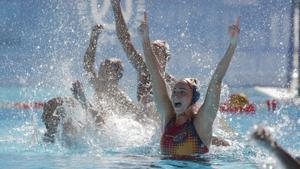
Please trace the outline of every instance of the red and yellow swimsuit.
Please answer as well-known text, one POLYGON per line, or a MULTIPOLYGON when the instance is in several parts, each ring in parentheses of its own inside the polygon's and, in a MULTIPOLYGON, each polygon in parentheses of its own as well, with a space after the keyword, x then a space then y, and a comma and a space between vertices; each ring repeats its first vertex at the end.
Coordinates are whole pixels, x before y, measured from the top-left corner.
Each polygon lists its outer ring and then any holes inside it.
POLYGON ((209 151, 208 147, 204 145, 204 144, 200 138, 193 124, 193 120, 189 120, 183 124, 182 125, 178 125, 175 123, 177 119, 173 118, 167 125, 163 134, 161 138, 160 144, 162 156, 163 155, 173 159, 189 159, 201 154, 207 153, 209 151))

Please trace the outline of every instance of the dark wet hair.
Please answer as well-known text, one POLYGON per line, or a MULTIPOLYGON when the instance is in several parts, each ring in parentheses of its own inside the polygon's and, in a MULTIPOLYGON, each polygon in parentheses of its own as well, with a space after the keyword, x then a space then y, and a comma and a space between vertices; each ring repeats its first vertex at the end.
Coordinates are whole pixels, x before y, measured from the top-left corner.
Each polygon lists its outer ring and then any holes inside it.
POLYGON ((123 65, 121 60, 116 58, 107 58, 109 59, 105 59, 104 62, 103 62, 100 64, 107 65, 116 65, 120 66, 120 67, 123 71, 123 65))
POLYGON ((107 58, 109 59, 105 59, 102 63, 101 61, 99 72, 98 70, 99 75, 101 73, 108 73, 106 72, 102 72, 102 71, 101 67, 105 66, 108 67, 106 66, 111 67, 115 67, 114 70, 117 70, 118 74, 119 73, 117 77, 119 79, 121 79, 123 75, 123 71, 124 71, 123 65, 121 60, 116 58, 107 58))

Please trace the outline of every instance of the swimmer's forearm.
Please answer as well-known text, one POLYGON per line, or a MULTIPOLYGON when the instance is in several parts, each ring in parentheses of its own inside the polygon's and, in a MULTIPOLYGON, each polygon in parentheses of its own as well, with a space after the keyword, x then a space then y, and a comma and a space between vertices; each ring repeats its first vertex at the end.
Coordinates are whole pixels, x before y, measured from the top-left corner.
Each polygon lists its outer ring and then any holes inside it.
POLYGON ((237 45, 237 40, 239 36, 240 30, 240 17, 241 16, 237 17, 235 24, 234 24, 229 27, 230 43, 230 44, 225 54, 225 55, 219 63, 217 67, 213 76, 212 81, 215 81, 221 83, 226 73, 232 58, 237 45))
POLYGON ((159 71, 160 68, 159 67, 158 62, 152 51, 151 44, 150 45, 150 40, 149 36, 144 36, 143 39, 143 49, 144 51, 146 64, 149 70, 151 77, 152 84, 154 88, 155 89, 152 89, 156 91, 158 87, 163 85, 163 78, 159 71))
POLYGON ((149 67, 149 72, 151 72, 151 76, 152 75, 156 77, 160 77, 159 76, 161 77, 161 75, 159 71, 159 64, 152 50, 149 36, 144 36, 143 39, 143 47, 145 55, 145 59, 148 69, 149 67))
POLYGON ((117 35, 119 39, 122 43, 123 47, 126 47, 123 45, 126 45, 126 42, 130 41, 130 35, 128 31, 128 28, 123 17, 122 11, 121 10, 120 3, 114 0, 111 0, 112 7, 114 15, 115 20, 116 28, 117 35), (126 41, 127 40, 129 41, 126 41))
POLYGON ((270 151, 270 152, 275 154, 275 155, 281 162, 286 168, 291 169, 299 169, 300 167, 300 163, 294 158, 284 149, 272 138, 272 135, 271 135, 269 130, 263 127, 258 127, 251 137, 260 145, 264 147, 270 151))
POLYGON ((92 31, 91 34, 89 46, 86 51, 85 55, 84 56, 84 68, 87 72, 92 74, 93 78, 95 78, 96 74, 95 68, 94 66, 95 62, 95 58, 98 37, 99 36, 92 31))
POLYGON ((95 55, 97 46, 98 38, 99 34, 97 34, 93 31, 95 30, 92 30, 90 40, 89 45, 86 52, 86 55, 85 55, 87 59, 89 59, 93 64, 95 61, 95 55))
POLYGON ((128 58, 136 70, 141 71, 141 69, 146 69, 146 66, 143 60, 143 58, 136 50, 132 43, 129 31, 124 19, 121 9, 119 1, 111 0, 114 16, 115 17, 116 31, 118 38, 122 45, 123 49, 127 55, 128 58))
POLYGON ((205 119, 204 123, 207 124, 207 127, 211 127, 218 111, 220 99, 222 81, 227 71, 237 45, 237 39, 239 35, 240 29, 240 17, 238 17, 235 24, 230 26, 229 28, 230 40, 230 44, 225 54, 225 55, 218 64, 210 82, 208 88, 203 105, 199 111, 201 111, 198 116, 203 116, 206 118, 198 118, 199 122, 201 119, 205 119), (206 113, 201 113, 204 112, 206 113))
POLYGON ((173 108, 169 97, 167 91, 167 87, 163 77, 161 74, 159 64, 156 58, 153 53, 150 43, 150 40, 149 35, 145 35, 147 36, 143 36, 143 47, 145 56, 146 64, 149 70, 151 76, 152 86, 153 84, 154 99, 159 111, 164 114, 163 120, 164 118, 164 123, 169 120, 172 116, 173 115, 169 113, 173 113, 173 108))
MULTIPOLYGON (((202 111, 206 113, 199 113, 199 116, 204 116, 207 126, 213 125, 212 124, 216 117, 218 111, 220 99, 221 90, 221 86, 222 80, 229 66, 229 64, 232 58, 236 45, 233 45, 231 43, 227 50, 225 55, 219 63, 212 77, 208 86, 207 92, 202 107, 199 111, 202 111)), ((200 119, 204 117, 199 117, 200 119)))
POLYGON ((279 159, 282 163, 283 164, 288 168, 291 169, 299 169, 300 167, 300 163, 299 163, 286 151, 279 145, 278 145, 275 141, 271 147, 271 149, 279 159))
POLYGON ((217 67, 213 75, 212 80, 219 81, 220 83, 223 79, 227 71, 233 56, 237 45, 235 44, 230 43, 230 44, 224 56, 217 66, 217 67))
MULTIPOLYGON (((227 50, 225 55, 219 63, 210 81, 207 92, 205 100, 205 103, 208 103, 209 106, 212 111, 213 112, 217 112, 219 103, 221 90, 221 86, 222 80, 229 66, 231 60, 233 56, 236 45, 234 45, 230 44, 227 50)), ((211 115, 213 120, 215 118, 215 114, 213 113, 211 115)), ((208 105, 206 104, 204 104, 204 105, 208 105)))
POLYGON ((149 30, 147 22, 147 14, 148 13, 144 12, 144 20, 138 28, 140 34, 142 39, 142 43, 145 57, 147 67, 151 76, 151 80, 153 88, 154 100, 157 108, 159 112, 163 115, 162 118, 164 125, 172 118, 176 116, 170 97, 168 95, 168 91, 167 86, 163 77, 160 71, 161 69, 159 63, 152 50, 152 49, 149 36, 149 30))

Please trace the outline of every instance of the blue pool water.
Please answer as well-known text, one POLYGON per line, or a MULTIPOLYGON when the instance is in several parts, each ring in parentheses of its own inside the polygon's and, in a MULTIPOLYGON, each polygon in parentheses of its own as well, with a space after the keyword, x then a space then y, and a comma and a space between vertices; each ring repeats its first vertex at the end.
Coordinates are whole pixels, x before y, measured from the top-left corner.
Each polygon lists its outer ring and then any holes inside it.
MULTIPOLYGON (((282 146, 295 155, 300 155, 300 113, 298 107, 286 102, 280 101, 279 109, 274 112, 268 112, 263 102, 269 97, 260 94, 252 89, 237 89, 244 91, 254 103, 260 104, 259 108, 255 115, 237 115, 220 113, 237 133, 237 135, 231 136, 216 128, 216 133, 220 133, 224 137, 232 141, 232 146, 228 147, 218 147, 212 146, 210 153, 201 157, 202 160, 196 161, 187 161, 161 160, 159 153, 159 133, 157 127, 150 122, 147 124, 139 124, 128 117, 111 117, 103 133, 96 135, 87 133, 76 146, 69 147, 60 142, 53 144, 47 144, 42 141, 43 133, 45 129, 40 119, 42 111, 38 109, 31 110, 11 109, 0 109, 0 168, 173 168, 214 168, 219 169, 240 168, 244 168, 248 169, 270 167, 279 168, 276 163, 276 159, 271 156, 269 152, 253 143, 249 138, 249 136, 255 124, 263 124, 271 127, 274 136, 282 146)), ((47 90, 35 90, 35 93, 28 94, 31 89, 18 88, 11 87, 9 88, 1 88, 1 102, 14 102, 27 100, 31 101, 36 100, 46 100, 56 95, 54 92, 47 90)))
MULTIPOLYGON (((245 92, 253 103, 259 105, 256 115, 239 115, 218 113, 237 134, 233 135, 226 132, 216 123, 214 130, 216 134, 231 141, 232 147, 211 147, 210 153, 203 155, 199 161, 184 161, 164 160, 160 158, 159 144, 160 130, 157 124, 150 120, 140 124, 127 115, 119 116, 111 114, 102 130, 96 131, 91 127, 84 130, 81 136, 73 140, 73 145, 66 145, 65 140, 59 137, 55 144, 45 144, 42 139, 45 129, 41 119, 42 111, 38 109, 16 109, 8 108, 15 102, 29 103, 37 101, 43 102, 53 97, 71 95, 69 88, 74 80, 80 79, 84 85, 88 83, 83 67, 83 57, 89 41, 91 29, 95 24, 102 24, 105 29, 100 35, 96 54, 96 68, 99 68, 99 63, 110 56, 121 59, 124 65, 124 75, 120 84, 131 98, 136 98, 136 73, 123 50, 115 33, 114 19, 109 0, 42 1, 36 0, 1 0, 0 5, 0 130, 0 168, 104 168, 215 168, 220 169, 243 168, 247 169, 260 168, 271 168, 280 169, 275 160, 264 148, 259 147, 252 142, 249 136, 255 125, 260 124, 271 127, 272 133, 281 145, 294 155, 300 156, 300 108, 290 102, 279 100, 279 108, 274 112, 268 112, 265 101, 271 98, 258 92, 252 88, 223 89, 222 102, 227 98, 229 93, 245 92), (18 87, 10 85, 37 85, 34 87, 18 87)), ((286 86, 291 83, 290 78, 295 77, 293 63, 293 35, 298 7, 297 1, 251 0, 220 1, 202 0, 155 1, 147 0, 122 0, 121 6, 134 45, 139 53, 143 52, 140 38, 137 34, 137 29, 143 16, 143 12, 147 11, 151 40, 162 39, 169 43, 172 57, 167 67, 168 72, 178 78, 189 76, 201 79, 201 84, 207 84, 216 64, 224 54, 228 43, 227 26, 233 23, 237 16, 241 16, 241 31, 238 46, 224 82, 231 86, 247 86, 251 85, 274 86, 286 86)), ((92 97, 93 91, 88 88, 86 94, 92 97)), ((207 86, 202 88, 202 93, 206 92, 207 86)))

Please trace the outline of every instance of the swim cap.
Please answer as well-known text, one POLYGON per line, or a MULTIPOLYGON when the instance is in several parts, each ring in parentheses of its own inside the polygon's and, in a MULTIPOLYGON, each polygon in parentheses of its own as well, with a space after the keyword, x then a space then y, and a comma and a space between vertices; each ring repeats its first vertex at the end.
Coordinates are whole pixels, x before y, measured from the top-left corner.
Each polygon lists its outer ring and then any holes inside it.
POLYGON ((192 98, 192 104, 196 103, 200 98, 200 94, 199 90, 198 83, 197 79, 193 78, 184 78, 183 81, 188 84, 188 85, 192 90, 193 93, 192 98))

